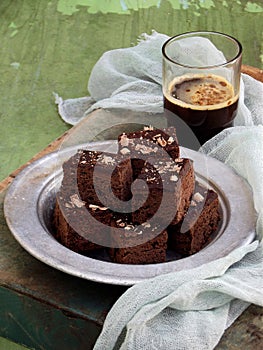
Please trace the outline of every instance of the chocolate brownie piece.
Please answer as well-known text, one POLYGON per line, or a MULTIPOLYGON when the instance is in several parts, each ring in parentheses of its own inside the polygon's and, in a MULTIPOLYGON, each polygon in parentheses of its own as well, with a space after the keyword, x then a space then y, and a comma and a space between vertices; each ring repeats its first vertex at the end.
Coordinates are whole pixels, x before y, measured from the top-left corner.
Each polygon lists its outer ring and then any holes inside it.
POLYGON ((151 228, 148 222, 140 226, 136 226, 132 223, 119 217, 112 222, 112 233, 111 231, 112 246, 116 246, 109 249, 109 254, 113 262, 124 264, 149 264, 165 262, 166 258, 167 243, 168 235, 166 230, 160 230, 158 226, 151 228))
POLYGON ((124 133, 118 137, 119 152, 122 154, 128 155, 131 157, 134 176, 134 180, 137 177, 145 162, 145 157, 156 157, 163 158, 160 150, 163 150, 164 154, 169 158, 171 157, 174 160, 179 157, 180 152, 176 134, 176 131, 174 127, 170 127, 166 129, 155 129, 152 127, 144 127, 144 130, 128 133, 124 133))
POLYGON ((147 221, 154 216, 155 222, 166 222, 167 224, 176 224, 181 220, 189 206, 195 183, 193 165, 191 160, 184 158, 182 158, 175 161, 157 161, 155 159, 146 163, 138 177, 134 182, 132 204, 132 219, 134 223, 139 224, 147 221), (138 183, 138 180, 143 180, 143 182, 138 183), (160 213, 156 213, 160 208, 160 213))
POLYGON ((168 233, 169 237, 168 244, 169 249, 173 250, 182 255, 185 256, 191 255, 201 250, 207 243, 212 233, 216 231, 220 219, 219 202, 217 193, 210 189, 206 189, 197 183, 191 202, 189 209, 182 220, 176 225, 170 225, 168 228, 168 233))
POLYGON ((79 152, 79 160, 77 170, 77 178, 78 190, 83 201, 101 206, 105 205, 113 210, 118 210, 122 209, 122 201, 128 201, 131 197, 132 170, 131 165, 131 159, 118 153, 118 155, 92 151, 83 150, 79 152), (93 184, 96 179, 96 186, 93 184), (119 199, 118 203, 115 199, 119 199))
POLYGON ((161 146, 170 156, 174 160, 180 156, 180 152, 177 138, 176 133, 176 128, 172 127, 161 129, 155 129, 150 126, 145 126, 143 130, 138 131, 129 133, 124 133, 118 137, 118 141, 120 150, 127 147, 128 149, 130 145, 132 146, 136 140, 148 140, 155 144, 161 146))
POLYGON ((54 225, 56 229, 56 235, 59 241, 72 250, 83 253, 100 247, 109 245, 109 241, 110 223, 112 215, 112 211, 103 204, 103 199, 108 200, 108 205, 113 207, 124 206, 122 201, 126 201, 131 197, 130 189, 132 178, 131 160, 125 156, 86 150, 80 150, 63 164, 63 177, 61 187, 57 195, 57 201, 54 213, 54 225), (95 189, 94 178, 99 180, 95 189), (116 199, 120 200, 116 205, 116 199), (97 195, 100 194, 101 198, 97 195))
POLYGON ((55 236, 59 242, 75 252, 84 253, 110 245, 110 225, 112 217, 112 213, 108 208, 86 203, 81 200, 77 194, 66 193, 64 190, 58 192, 54 211, 53 222, 55 230, 55 236))

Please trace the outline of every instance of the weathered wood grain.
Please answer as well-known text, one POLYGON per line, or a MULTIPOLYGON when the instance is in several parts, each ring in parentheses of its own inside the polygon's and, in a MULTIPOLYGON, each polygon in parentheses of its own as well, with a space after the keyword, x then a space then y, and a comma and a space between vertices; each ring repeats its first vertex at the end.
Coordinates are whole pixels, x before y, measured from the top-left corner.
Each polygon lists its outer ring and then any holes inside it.
POLYGON ((127 1, 67 0, 41 1, 43 0, 25 1, 5 0, 0 2, 0 40, 1 44, 0 59, 0 181, 31 158, 69 128, 58 116, 52 92, 56 92, 66 99, 88 95, 87 84, 92 68, 98 59, 105 51, 122 47, 128 47, 137 43, 138 36, 145 32, 150 34, 152 29, 168 35, 173 35, 192 30, 214 30, 227 33, 239 39, 243 46, 243 63, 262 69, 262 34, 263 28, 261 0, 219 0, 207 1, 193 0, 189 1, 169 0, 143 1, 131 0, 127 1), (120 3, 127 5, 127 10, 120 11, 120 3))

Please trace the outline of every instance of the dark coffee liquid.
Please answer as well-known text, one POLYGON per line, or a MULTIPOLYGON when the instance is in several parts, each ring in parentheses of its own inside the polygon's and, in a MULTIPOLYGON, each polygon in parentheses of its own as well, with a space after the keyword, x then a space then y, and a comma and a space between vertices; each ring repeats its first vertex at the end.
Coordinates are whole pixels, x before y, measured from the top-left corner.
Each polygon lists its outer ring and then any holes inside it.
POLYGON ((232 126, 236 114, 238 103, 238 98, 234 96, 233 89, 229 83, 221 77, 213 75, 208 76, 189 76, 181 77, 171 83, 169 90, 169 94, 164 95, 164 108, 172 113, 166 113, 169 125, 174 125, 175 119, 172 114, 179 116, 192 130, 201 144, 202 144, 225 128, 232 126))

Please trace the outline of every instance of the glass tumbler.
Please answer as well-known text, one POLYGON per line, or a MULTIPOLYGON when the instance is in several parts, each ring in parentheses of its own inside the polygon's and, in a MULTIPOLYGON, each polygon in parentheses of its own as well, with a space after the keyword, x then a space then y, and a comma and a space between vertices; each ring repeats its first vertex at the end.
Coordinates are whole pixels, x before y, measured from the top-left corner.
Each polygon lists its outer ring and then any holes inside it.
POLYGON ((163 87, 164 109, 168 121, 168 125, 175 125, 176 116, 183 120, 191 129, 201 145, 227 127, 233 126, 233 122, 237 112, 239 96, 242 55, 242 47, 238 40, 228 35, 222 33, 206 31, 190 32, 178 35, 171 38, 165 42, 162 48, 163 64, 163 87))

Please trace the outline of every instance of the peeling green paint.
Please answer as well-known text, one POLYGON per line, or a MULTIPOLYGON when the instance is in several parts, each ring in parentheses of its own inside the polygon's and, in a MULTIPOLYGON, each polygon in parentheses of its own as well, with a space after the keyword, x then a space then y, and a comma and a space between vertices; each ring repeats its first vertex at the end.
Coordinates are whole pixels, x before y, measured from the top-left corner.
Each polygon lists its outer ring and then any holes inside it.
POLYGON ((8 27, 8 28, 13 29, 15 29, 11 32, 10 36, 11 38, 15 36, 18 32, 17 25, 13 22, 11 22, 8 27))
POLYGON ((13 31, 10 35, 11 38, 15 36, 18 32, 17 28, 16 30, 13 31))
MULTIPOLYGON (((137 2, 132 3, 127 6, 125 1, 112 1, 102 0, 98 1, 90 0, 58 0, 57 10, 65 15, 71 15, 79 11, 78 7, 82 6, 87 8, 88 13, 94 14, 100 12, 105 13, 103 14, 110 13, 116 13, 118 14, 129 13, 128 8, 137 4, 137 2)), ((157 1, 154 2, 157 3, 157 1)))
MULTIPOLYGON (((58 0, 57 7, 57 11, 65 15, 72 15, 80 10, 80 7, 86 7, 88 13, 93 14, 100 13, 105 14, 109 13, 122 14, 130 14, 131 10, 137 11, 141 9, 147 9, 151 7, 160 7, 164 1, 162 0, 118 0, 120 1, 112 0, 58 0)), ((210 9, 218 6, 218 0, 167 0, 174 10, 186 10, 192 7, 195 10, 193 15, 200 16, 199 9, 210 9)), ((243 6, 245 6, 245 11, 254 13, 257 12, 263 12, 263 7, 258 3, 249 1, 246 3, 243 2, 243 6)), ((235 3, 242 6, 242 2, 240 0, 231 0, 235 3)), ((228 2, 224 0, 221 3, 224 7, 228 7, 228 2)))
POLYGON ((171 5, 174 10, 180 10, 182 2, 179 0, 173 0, 175 1, 170 1, 171 5))
POLYGON ((201 1, 201 0, 199 2, 201 8, 204 8, 209 9, 213 7, 215 7, 214 1, 212 0, 205 0, 201 1))
POLYGON ((256 3, 253 3, 249 1, 246 5, 245 10, 245 11, 255 13, 263 12, 263 7, 260 5, 256 3))
POLYGON ((0 39, 1 43, 0 58, 0 74, 1 78, 0 91, 0 140, 0 180, 24 163, 69 127, 59 119, 51 91, 56 91, 66 98, 79 97, 87 94, 86 86, 93 66, 105 51, 122 47, 128 47, 137 43, 137 37, 142 33, 150 34, 152 29, 170 35, 201 29, 207 30, 224 31, 239 39, 244 48, 243 63, 263 69, 262 35, 263 29, 262 12, 255 12, 255 4, 263 6, 262 0, 213 0, 215 7, 208 8, 212 3, 196 0, 54 0, 36 1, 0 1, 0 39), (106 13, 110 9, 118 13, 106 13), (247 3, 249 11, 245 10, 247 3), (91 9, 97 14, 90 13, 91 9))
POLYGON ((17 28, 16 24, 13 22, 11 22, 8 27, 9 28, 17 28))
POLYGON ((71 15, 79 11, 77 8, 78 5, 87 6, 86 1, 81 2, 83 1, 73 0, 68 1, 66 0, 60 0, 58 1, 57 10, 60 12, 65 15, 71 15))
POLYGON ((16 69, 19 69, 20 67, 20 63, 18 62, 13 62, 9 65, 12 67, 16 69))

